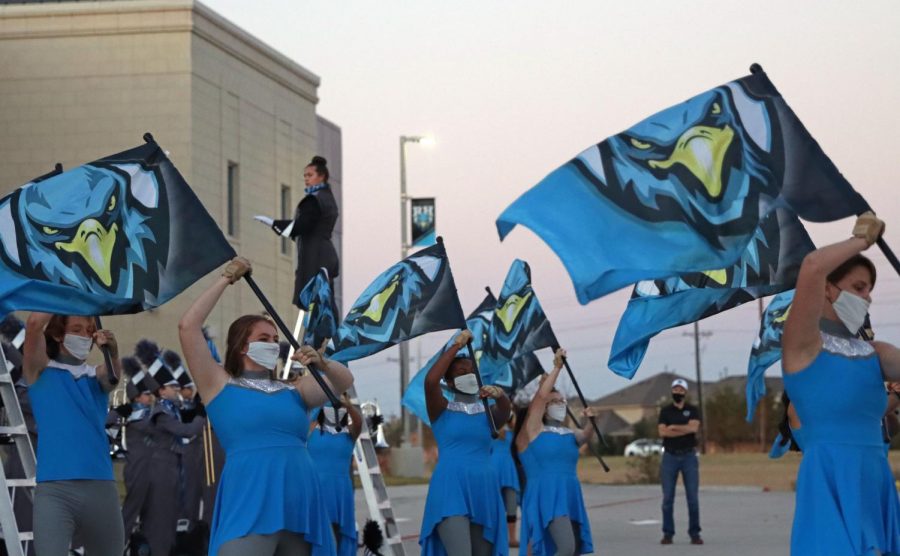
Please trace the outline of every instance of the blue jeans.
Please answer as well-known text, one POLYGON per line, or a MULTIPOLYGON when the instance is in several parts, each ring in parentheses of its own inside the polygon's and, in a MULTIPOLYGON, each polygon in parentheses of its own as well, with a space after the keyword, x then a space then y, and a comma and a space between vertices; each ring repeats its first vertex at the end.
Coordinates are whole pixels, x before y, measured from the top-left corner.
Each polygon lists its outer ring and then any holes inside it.
POLYGON ((686 494, 689 516, 689 526, 688 533, 691 538, 698 537, 700 533, 698 489, 699 485, 699 465, 697 456, 695 452, 690 452, 683 454, 672 454, 665 451, 662 458, 660 475, 663 493, 662 509, 663 517, 662 529, 664 536, 672 537, 675 533, 673 511, 678 473, 681 472, 686 494))

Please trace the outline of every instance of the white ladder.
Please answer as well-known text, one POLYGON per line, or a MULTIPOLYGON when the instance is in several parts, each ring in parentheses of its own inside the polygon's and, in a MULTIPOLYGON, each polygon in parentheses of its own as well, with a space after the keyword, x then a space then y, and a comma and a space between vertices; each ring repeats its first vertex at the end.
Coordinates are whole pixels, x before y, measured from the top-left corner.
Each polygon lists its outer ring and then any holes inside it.
MULTIPOLYGON (((354 460, 369 510, 371 519, 377 522, 384 535, 384 542, 394 556, 405 556, 402 541, 394 515, 382 472, 379 465, 373 439, 373 432, 369 430, 368 420, 363 412, 363 419, 362 428, 354 449, 354 460)), ((350 387, 349 393, 352 404, 360 407, 354 387, 350 387)))
POLYGON ((35 455, 20 406, 2 345, 0 345, 0 394, 3 402, 5 418, 0 429, 0 434, 6 434, 13 438, 14 453, 9 454, 11 458, 19 457, 25 478, 8 479, 4 469, 0 465, 0 520, 0 535, 4 540, 7 553, 11 556, 22 556, 28 553, 29 547, 33 540, 33 532, 19 531, 14 512, 16 496, 26 496, 33 502, 36 471, 35 455))

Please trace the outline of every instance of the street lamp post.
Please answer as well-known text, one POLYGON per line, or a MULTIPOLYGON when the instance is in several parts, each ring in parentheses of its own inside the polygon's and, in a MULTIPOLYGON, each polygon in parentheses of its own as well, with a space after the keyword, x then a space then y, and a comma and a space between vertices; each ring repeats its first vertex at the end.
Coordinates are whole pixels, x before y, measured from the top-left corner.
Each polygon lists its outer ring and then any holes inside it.
MULTIPOLYGON (((418 143, 427 144, 431 143, 430 138, 423 136, 400 136, 400 208, 401 220, 401 259, 406 259, 410 247, 408 235, 407 206, 408 199, 406 181, 406 162, 405 147, 407 143, 418 143)), ((400 397, 401 401, 406 387, 409 381, 409 348, 407 342, 401 342, 399 346, 400 381, 400 397)), ((404 444, 409 442, 410 432, 410 426, 408 412, 401 402, 400 410, 404 444)))

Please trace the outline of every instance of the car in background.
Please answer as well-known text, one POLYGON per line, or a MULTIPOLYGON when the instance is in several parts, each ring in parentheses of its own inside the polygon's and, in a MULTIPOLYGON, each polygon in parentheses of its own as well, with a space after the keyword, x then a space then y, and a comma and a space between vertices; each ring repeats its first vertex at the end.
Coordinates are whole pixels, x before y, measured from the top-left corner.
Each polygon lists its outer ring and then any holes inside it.
POLYGON ((657 439, 637 439, 626 446, 623 454, 627 457, 645 457, 654 454, 661 454, 663 451, 662 441, 657 439))

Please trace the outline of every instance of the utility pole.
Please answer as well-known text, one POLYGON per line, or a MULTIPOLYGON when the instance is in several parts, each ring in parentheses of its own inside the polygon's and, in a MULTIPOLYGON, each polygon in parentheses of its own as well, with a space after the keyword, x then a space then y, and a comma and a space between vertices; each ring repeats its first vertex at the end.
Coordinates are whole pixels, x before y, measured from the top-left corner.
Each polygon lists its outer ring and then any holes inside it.
POLYGON ((710 337, 713 333, 709 331, 700 332, 699 327, 699 323, 695 320, 693 333, 683 333, 684 336, 693 336, 694 340, 697 393, 701 415, 700 428, 700 445, 701 453, 706 453, 707 436, 706 433, 706 415, 703 394, 703 382, 701 368, 700 345, 700 337, 710 337))
MULTIPOLYGON (((767 433, 767 418, 768 408, 767 395, 761 401, 761 407, 759 407, 758 415, 760 416, 759 434, 760 438, 760 448, 762 452, 766 452, 767 444, 766 431, 767 433)), ((760 297, 758 300, 758 307, 760 323, 763 319, 764 313, 763 301, 760 297)), ((763 377, 763 381, 765 381, 765 377, 763 377)))

